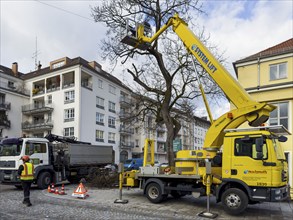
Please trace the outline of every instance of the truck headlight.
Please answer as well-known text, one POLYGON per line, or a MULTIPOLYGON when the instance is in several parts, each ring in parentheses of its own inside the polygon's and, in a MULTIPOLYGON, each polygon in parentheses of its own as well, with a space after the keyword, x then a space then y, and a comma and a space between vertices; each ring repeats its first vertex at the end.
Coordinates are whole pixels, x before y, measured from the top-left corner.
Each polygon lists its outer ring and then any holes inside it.
POLYGON ((281 192, 280 188, 279 190, 278 188, 275 192, 276 195, 279 195, 281 192))

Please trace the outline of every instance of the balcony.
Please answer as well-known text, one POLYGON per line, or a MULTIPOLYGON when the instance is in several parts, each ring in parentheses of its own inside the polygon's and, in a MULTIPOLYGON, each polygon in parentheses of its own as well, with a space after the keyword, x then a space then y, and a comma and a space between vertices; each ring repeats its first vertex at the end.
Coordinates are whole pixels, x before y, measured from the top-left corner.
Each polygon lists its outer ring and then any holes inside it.
POLYGON ((123 134, 129 135, 134 134, 134 128, 125 128, 124 126, 120 126, 119 131, 122 135, 123 134))
POLYGON ((9 121, 7 115, 1 115, 0 118, 0 128, 10 128, 11 125, 10 120, 9 121))
POLYGON ((39 120, 34 122, 29 122, 27 121, 22 123, 22 130, 25 131, 42 130, 51 130, 53 127, 53 121, 43 120, 39 120))
POLYGON ((130 107, 131 105, 131 99, 124 96, 121 96, 119 100, 120 105, 126 107, 130 107))
POLYGON ((131 120, 133 116, 130 114, 132 113, 121 111, 120 110, 119 115, 120 120, 131 120))
POLYGON ((31 104, 22 106, 22 113, 28 115, 39 113, 51 112, 53 111, 52 104, 38 103, 36 104, 31 104))
POLYGON ((126 149, 130 149, 134 148, 134 142, 123 142, 125 141, 119 143, 120 148, 126 149))
POLYGON ((81 80, 81 87, 91 90, 92 90, 93 85, 91 84, 93 83, 87 80, 83 80, 82 82, 81 80))
POLYGON ((12 109, 11 108, 11 103, 7 102, 3 102, 5 103, 0 103, 0 110, 4 110, 4 111, 12 109))

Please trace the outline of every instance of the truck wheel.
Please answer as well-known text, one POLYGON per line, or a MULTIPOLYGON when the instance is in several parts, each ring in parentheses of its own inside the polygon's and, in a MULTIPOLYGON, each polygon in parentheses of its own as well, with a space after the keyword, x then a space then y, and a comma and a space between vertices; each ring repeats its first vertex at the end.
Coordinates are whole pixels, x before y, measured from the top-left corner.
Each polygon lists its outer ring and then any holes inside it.
POLYGON ((227 189, 222 195, 221 199, 222 203, 224 206, 224 210, 228 213, 233 215, 237 215, 241 213, 247 208, 248 202, 248 198, 246 194, 246 193, 239 189, 235 188, 229 188, 231 189, 227 189))
POLYGON ((146 191, 146 195, 150 202, 151 201, 153 203, 159 203, 165 198, 162 194, 162 190, 159 184, 155 183, 151 183, 147 186, 146 191))
POLYGON ((37 183, 38 188, 42 189, 46 189, 51 183, 52 181, 52 177, 50 173, 48 172, 44 172, 40 174, 38 178, 37 183))

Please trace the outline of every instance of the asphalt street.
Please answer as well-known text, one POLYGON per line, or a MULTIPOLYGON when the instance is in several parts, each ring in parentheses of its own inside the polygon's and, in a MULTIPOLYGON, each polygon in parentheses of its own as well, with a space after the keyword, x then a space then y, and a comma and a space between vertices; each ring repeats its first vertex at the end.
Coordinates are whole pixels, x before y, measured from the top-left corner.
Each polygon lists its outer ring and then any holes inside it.
MULTIPOLYGON (((206 209, 206 198, 195 198, 191 196, 186 196, 177 200, 169 196, 167 200, 159 204, 150 203, 147 198, 143 196, 143 192, 139 189, 123 189, 122 195, 122 199, 129 202, 125 204, 114 203, 114 201, 120 198, 118 189, 109 189, 87 188, 89 197, 82 199, 72 197, 72 194, 78 185, 65 185, 65 192, 68 195, 58 195, 50 193, 45 190, 32 189, 31 194, 32 207, 26 207, 21 203, 22 199, 22 191, 14 188, 14 186, 6 186, 0 185, 0 219, 143 219, 206 219, 197 215, 206 209)), ((272 219, 276 220, 283 219, 293 219, 293 205, 291 201, 276 203, 263 203, 255 205, 250 205, 242 215, 236 216, 230 216, 223 211, 221 204, 216 203, 212 197, 210 207, 210 211, 218 215, 217 219, 242 219, 259 220, 272 219)))

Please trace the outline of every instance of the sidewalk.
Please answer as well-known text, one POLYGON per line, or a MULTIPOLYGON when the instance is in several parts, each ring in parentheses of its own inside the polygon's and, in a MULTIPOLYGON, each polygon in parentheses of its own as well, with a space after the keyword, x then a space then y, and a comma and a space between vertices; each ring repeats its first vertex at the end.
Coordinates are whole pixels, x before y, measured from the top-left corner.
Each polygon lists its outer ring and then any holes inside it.
MULTIPOLYGON (((85 199, 81 199, 73 197, 72 194, 77 187, 77 185, 65 185, 65 192, 68 195, 57 195, 52 193, 48 193, 47 190, 42 191, 44 195, 54 197, 57 199, 62 199, 77 200, 84 202, 96 203, 100 205, 114 207, 128 211, 133 209, 154 213, 166 214, 166 218, 170 218, 170 216, 182 217, 182 219, 191 219, 197 217, 196 219, 205 219, 197 216, 197 214, 205 210, 206 210, 206 197, 199 198, 195 198, 189 195, 176 200, 170 196, 167 200, 159 204, 153 204, 143 195, 143 191, 139 189, 129 189, 123 188, 122 195, 122 200, 128 200, 128 203, 124 204, 118 203, 114 203, 115 199, 119 199, 119 189, 109 189, 87 188, 89 197, 85 199)), ((249 205, 245 212, 239 216, 231 216, 224 212, 220 203, 216 203, 214 198, 211 198, 210 203, 210 212, 219 214, 216 219, 258 219, 292 219, 293 215, 293 205, 292 201, 276 203, 264 203, 253 205, 249 205)))

